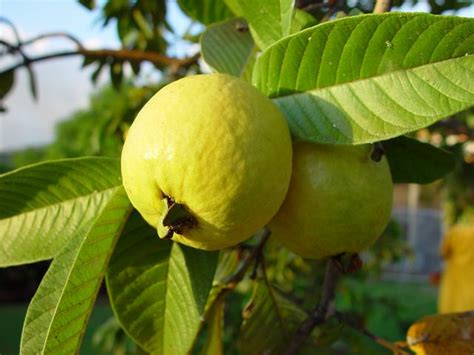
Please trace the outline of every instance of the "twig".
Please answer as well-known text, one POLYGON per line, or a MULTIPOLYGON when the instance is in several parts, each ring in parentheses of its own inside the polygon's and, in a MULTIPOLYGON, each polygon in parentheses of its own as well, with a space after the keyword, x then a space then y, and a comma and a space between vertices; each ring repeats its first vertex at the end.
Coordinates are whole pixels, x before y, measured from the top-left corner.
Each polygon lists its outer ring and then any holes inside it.
POLYGON ((4 17, 0 17, 0 23, 4 23, 9 26, 12 30, 15 38, 16 39, 18 44, 20 43, 20 36, 18 31, 15 25, 8 19, 4 17))
POLYGON ((380 13, 389 12, 391 8, 392 4, 392 0, 376 0, 374 7, 373 13, 378 14, 376 13, 380 13))
POLYGON ((382 142, 375 142, 373 145, 373 149, 371 155, 371 159, 376 162, 380 162, 382 158, 386 153, 386 152, 383 146, 382 142))
POLYGON ((67 33, 61 32, 51 32, 53 33, 48 33, 42 34, 24 41, 21 41, 19 45, 29 45, 37 41, 49 38, 59 37, 60 38, 65 38, 70 40, 76 44, 78 48, 84 48, 84 47, 79 39, 72 35, 67 33))
MULTIPOLYGON (((21 45, 19 44, 16 46, 0 39, 0 44, 6 47, 11 54, 16 52, 20 54, 22 58, 22 63, 21 61, 22 66, 25 66, 28 72, 30 82, 30 86, 33 97, 37 100, 37 90, 36 79, 35 75, 31 66, 31 60, 26 54, 23 50, 21 45)), ((11 67, 1 72, 0 71, 0 75, 2 75, 10 70, 16 69, 11 67)), ((16 36, 18 41, 20 41, 17 33, 15 27, 11 23, 12 28, 15 29, 16 36)), ((7 19, 7 23, 9 23, 7 19)))
POLYGON ((75 50, 59 52, 31 58, 26 61, 25 60, 9 67, 0 72, 0 75, 10 70, 14 70, 31 63, 39 62, 51 59, 70 56, 81 55, 93 58, 109 58, 124 61, 135 62, 139 63, 144 61, 176 68, 186 68, 195 63, 196 63, 199 57, 199 53, 191 57, 183 58, 182 59, 170 57, 154 52, 150 52, 135 50, 127 50, 121 49, 117 50, 107 49, 94 50, 78 49, 75 50))
POLYGON ((261 235, 260 240, 256 247, 252 250, 251 254, 246 257, 239 265, 236 272, 223 281, 226 286, 225 290, 230 290, 236 287, 237 284, 242 281, 246 273, 250 266, 254 261, 257 262, 259 258, 261 258, 262 253, 265 245, 268 240, 271 233, 269 229, 264 228, 261 235))
POLYGON ((339 321, 344 323, 350 326, 350 327, 366 336, 385 348, 392 351, 395 355, 409 355, 409 353, 401 349, 401 347, 395 344, 372 333, 368 330, 362 326, 357 324, 342 313, 336 311, 334 315, 339 321))
POLYGON ((324 277, 323 288, 320 302, 311 312, 304 322, 299 327, 286 350, 285 354, 291 355, 296 354, 298 350, 309 336, 315 327, 325 322, 328 316, 331 302, 333 301, 335 295, 335 291, 340 274, 335 258, 330 258, 327 263, 325 275, 324 277))
MULTIPOLYGON (((211 304, 207 306, 204 316, 201 321, 198 333, 200 333, 209 314, 214 305, 225 297, 227 293, 234 289, 238 284, 244 278, 247 271, 254 261, 257 263, 258 259, 262 257, 263 250, 268 240, 271 233, 270 230, 265 227, 260 233, 260 238, 257 244, 247 256, 240 263, 237 268, 236 272, 225 279, 220 286, 221 288, 211 304)), ((195 348, 198 337, 196 337, 191 349, 195 348)))

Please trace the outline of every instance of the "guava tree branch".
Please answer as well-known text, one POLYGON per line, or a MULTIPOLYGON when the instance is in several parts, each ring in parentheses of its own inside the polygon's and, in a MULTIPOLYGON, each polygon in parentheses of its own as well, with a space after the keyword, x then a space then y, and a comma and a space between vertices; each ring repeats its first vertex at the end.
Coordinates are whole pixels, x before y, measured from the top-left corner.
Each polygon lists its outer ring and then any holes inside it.
MULTIPOLYGON (((257 245, 251 249, 250 253, 239 263, 235 272, 224 280, 222 282, 221 287, 212 304, 208 307, 200 326, 199 333, 201 332, 204 325, 205 319, 207 319, 209 311, 213 308, 214 305, 225 297, 226 297, 227 293, 233 290, 244 278, 247 272, 252 265, 258 265, 259 260, 261 261, 263 253, 263 250, 268 240, 271 233, 269 229, 265 227, 260 233, 259 239, 257 245)), ((195 345, 194 343, 191 349, 194 349, 195 345)), ((198 339, 196 336, 195 341, 198 339)))
POLYGON ((84 47, 81 42, 78 38, 68 33, 62 32, 53 32, 49 33, 45 33, 26 40, 19 43, 19 46, 24 46, 29 45, 36 42, 40 40, 52 38, 65 38, 73 42, 77 45, 78 48, 84 48, 84 47))
POLYGON ((236 272, 227 278, 224 282, 226 286, 225 290, 230 290, 236 287, 239 282, 243 280, 247 271, 252 264, 260 259, 263 252, 263 249, 267 242, 271 233, 268 228, 264 228, 261 235, 260 239, 258 243, 248 256, 241 262, 237 268, 236 272))
POLYGON ((89 50, 79 48, 79 49, 48 54, 40 56, 28 58, 7 68, 0 72, 0 75, 10 70, 14 70, 32 63, 44 61, 56 58, 66 57, 80 55, 96 59, 107 59, 132 62, 136 63, 149 62, 175 68, 186 68, 195 63, 196 63, 199 57, 199 53, 193 56, 185 58, 176 58, 170 57, 154 52, 120 49, 117 50, 109 49, 89 50))
POLYGON ((309 336, 315 327, 325 322, 329 315, 331 304, 335 296, 335 291, 341 272, 339 267, 335 258, 330 258, 327 263, 323 284, 321 299, 318 305, 312 310, 307 318, 299 327, 286 350, 285 354, 289 355, 298 353, 298 350, 309 336))
POLYGON ((22 41, 14 24, 6 18, 0 16, 0 22, 10 26, 16 39, 16 43, 10 43, 4 40, 0 40, 0 44, 6 47, 9 53, 17 53, 21 55, 22 59, 21 61, 10 66, 1 71, 0 75, 8 71, 17 69, 24 66, 28 66, 33 63, 44 61, 57 58, 80 55, 94 59, 103 59, 113 61, 126 61, 134 63, 149 62, 155 64, 171 67, 174 71, 180 68, 186 68, 197 62, 200 54, 185 58, 174 58, 155 52, 135 50, 121 49, 116 50, 112 49, 104 49, 92 50, 84 48, 80 40, 71 34, 64 32, 54 32, 42 34, 26 40, 22 41), (51 53, 35 57, 30 57, 25 54, 23 47, 44 39, 55 37, 62 37, 74 42, 77 47, 76 49, 51 53))

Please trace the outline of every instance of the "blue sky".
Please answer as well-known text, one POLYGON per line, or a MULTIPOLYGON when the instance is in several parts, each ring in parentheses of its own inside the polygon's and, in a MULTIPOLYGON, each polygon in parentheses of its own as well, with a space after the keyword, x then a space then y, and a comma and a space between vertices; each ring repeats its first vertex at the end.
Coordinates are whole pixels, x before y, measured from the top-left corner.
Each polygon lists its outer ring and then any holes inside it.
MULTIPOLYGON (((26 146, 36 146, 51 142, 54 138, 54 128, 57 122, 68 117, 72 113, 87 106, 89 97, 96 88, 90 82, 91 69, 81 70, 82 61, 78 56, 36 63, 34 67, 38 83, 39 100, 35 103, 30 94, 28 88, 28 79, 24 69, 17 71, 14 88, 5 100, 8 112, 0 116, 0 152, 20 149, 26 146)), ((78 37, 87 48, 117 48, 119 44, 115 29, 115 22, 103 28, 99 17, 100 11, 91 12, 72 0, 0 0, 0 16, 7 18, 16 25, 23 39, 45 32, 66 31, 78 37)), ((29 48, 30 55, 37 55, 54 50, 73 48, 67 40, 57 39, 39 42, 29 48)), ((179 11, 176 2, 172 1, 168 15, 177 28, 178 33, 184 32, 190 21, 179 11)), ((171 54, 178 56, 186 55, 187 47, 182 43, 177 43, 171 49, 171 54)), ((12 39, 12 31, 0 24, 0 38, 12 39)), ((11 61, 1 59, 0 68, 10 65, 11 61)), ((99 85, 107 80, 107 73, 99 81, 99 85)), ((158 80, 155 73, 148 80, 158 80)))
MULTIPOLYGON (((78 56, 39 63, 34 66, 38 82, 39 100, 35 103, 28 90, 28 80, 23 68, 16 73, 16 85, 5 101, 9 111, 0 116, 0 152, 19 149, 27 146, 47 144, 54 139, 54 128, 57 123, 79 109, 87 107, 89 95, 95 90, 90 81, 90 70, 81 70, 81 60, 78 56)), ((0 0, 0 16, 10 19, 18 28, 22 37, 27 38, 41 33, 66 30, 76 36, 89 48, 107 47, 111 48, 118 47, 118 41, 113 23, 105 28, 102 27, 98 11, 90 12, 73 0, 0 0)), ((184 32, 190 21, 180 12, 175 0, 172 0, 168 10, 168 17, 178 33, 184 32)), ((37 55, 55 49, 66 49, 70 44, 63 40, 43 41, 31 47, 30 53, 37 55)), ((181 41, 170 48, 170 55, 185 56, 190 49, 181 41)), ((0 38, 11 39, 12 32, 0 23, 0 38)), ((426 1, 420 0, 416 8, 402 10, 426 11, 426 1)), ((458 15, 474 17, 474 4, 458 15)), ((0 69, 11 63, 2 59, 0 69)), ((151 75, 148 80, 159 80, 156 76, 151 75)), ((100 79, 103 84, 106 79, 106 75, 100 79)))
POLYGON ((7 17, 25 31, 31 33, 57 31, 62 31, 66 29, 70 32, 75 34, 80 38, 84 40, 94 35, 98 35, 106 41, 115 42, 117 41, 115 33, 112 27, 103 28, 98 20, 98 11, 94 11, 91 17, 91 12, 79 5, 76 1, 64 0, 0 0, 0 10, 3 16, 7 17))

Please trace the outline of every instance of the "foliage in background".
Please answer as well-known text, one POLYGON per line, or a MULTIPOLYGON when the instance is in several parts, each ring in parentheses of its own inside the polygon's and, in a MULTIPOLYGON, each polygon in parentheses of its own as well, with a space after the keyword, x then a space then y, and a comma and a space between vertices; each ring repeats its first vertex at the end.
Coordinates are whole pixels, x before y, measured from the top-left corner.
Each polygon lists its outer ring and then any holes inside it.
POLYGON ((456 115, 433 126, 429 131, 429 136, 420 132, 421 138, 431 141, 431 143, 441 147, 451 152, 457 157, 455 169, 448 175, 444 181, 444 194, 445 202, 443 207, 446 226, 453 225, 462 217, 464 213, 474 209, 474 110, 471 109, 456 115))

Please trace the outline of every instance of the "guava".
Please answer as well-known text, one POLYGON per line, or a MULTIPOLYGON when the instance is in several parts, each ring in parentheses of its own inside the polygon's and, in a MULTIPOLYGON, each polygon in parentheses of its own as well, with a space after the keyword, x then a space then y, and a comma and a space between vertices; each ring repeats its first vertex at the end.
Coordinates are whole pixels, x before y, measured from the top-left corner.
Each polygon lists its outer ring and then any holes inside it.
POLYGON ((406 336, 407 344, 413 352, 418 355, 468 355, 474 353, 474 310, 461 313, 452 313, 436 314, 423 317, 410 326, 406 336))
POLYGON ((283 201, 289 186, 292 162, 292 145, 288 126, 282 114, 272 101, 243 80, 224 74, 206 74, 187 77, 171 83, 154 95, 139 113, 130 128, 122 152, 122 176, 125 189, 133 205, 148 223, 156 228, 161 238, 168 238, 196 248, 211 250, 220 249, 234 245, 250 237, 266 224, 277 211, 283 201))
POLYGON ((388 164, 384 157, 378 162, 371 159, 372 145, 349 146, 337 145, 324 145, 307 142, 296 142, 293 148, 293 172, 288 193, 279 211, 269 224, 272 236, 293 252, 307 258, 318 259, 343 253, 358 253, 374 243, 384 230, 391 216, 393 185, 388 164))

